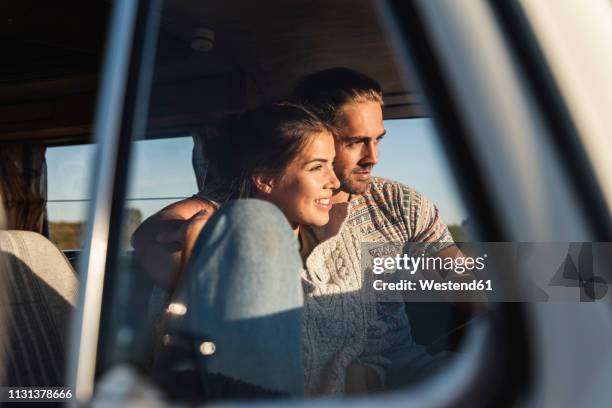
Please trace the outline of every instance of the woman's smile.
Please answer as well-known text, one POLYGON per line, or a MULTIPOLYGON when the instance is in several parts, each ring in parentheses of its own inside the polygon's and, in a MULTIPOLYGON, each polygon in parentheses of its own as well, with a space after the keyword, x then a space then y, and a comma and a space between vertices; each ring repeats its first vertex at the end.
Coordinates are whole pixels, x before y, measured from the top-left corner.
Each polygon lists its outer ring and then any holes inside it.
POLYGON ((334 139, 330 132, 325 131, 313 135, 312 141, 300 156, 291 163, 266 197, 270 201, 277 205, 283 212, 292 225, 311 225, 322 226, 328 223, 332 202, 331 198, 334 190, 340 187, 340 183, 333 170, 333 163, 335 156, 334 139))

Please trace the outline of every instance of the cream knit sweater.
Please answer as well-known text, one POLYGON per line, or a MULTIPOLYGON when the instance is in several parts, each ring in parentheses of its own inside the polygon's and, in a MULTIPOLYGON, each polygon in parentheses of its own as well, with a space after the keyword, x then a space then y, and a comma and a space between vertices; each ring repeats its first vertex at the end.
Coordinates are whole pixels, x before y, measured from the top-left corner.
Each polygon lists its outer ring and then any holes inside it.
POLYGON ((358 359, 365 351, 368 323, 376 319, 376 310, 374 304, 366 299, 368 292, 363 290, 363 278, 361 270, 361 238, 358 230, 346 223, 347 206, 336 206, 334 219, 342 221, 339 226, 330 225, 326 228, 317 230, 318 238, 323 242, 316 246, 306 260, 306 269, 301 272, 304 291, 303 344, 305 377, 305 391, 308 395, 331 394, 342 394, 345 389, 347 367, 358 359))
POLYGON ((304 291, 303 349, 304 354, 306 394, 339 394, 345 391, 347 367, 352 363, 364 364, 377 371, 382 381, 386 381, 386 368, 391 362, 385 355, 388 350, 412 344, 409 323, 402 303, 376 303, 379 299, 367 298, 376 294, 366 288, 371 287, 373 275, 361 270, 362 245, 387 245, 395 243, 417 242, 430 243, 429 252, 434 253, 453 244, 448 228, 440 218, 438 211, 433 203, 411 188, 389 180, 374 177, 367 192, 354 198, 350 203, 334 205, 330 213, 330 222, 324 227, 314 230, 319 242, 306 260, 306 270, 302 272, 304 291))
MULTIPOLYGON (((389 362, 383 355, 385 351, 410 337, 409 328, 400 338, 389 332, 388 324, 380 319, 380 313, 374 300, 366 298, 373 293, 364 289, 371 282, 363 282, 364 277, 372 277, 363 273, 361 265, 361 245, 365 242, 432 242, 440 244, 439 250, 453 243, 445 223, 441 222, 434 204, 412 189, 395 182, 374 177, 369 192, 348 203, 334 205, 330 213, 330 221, 326 226, 313 231, 320 242, 306 259, 305 268, 301 273, 304 292, 303 329, 303 345, 305 377, 305 391, 306 395, 342 394, 345 390, 347 368, 352 363, 365 364, 376 370, 384 382, 385 373, 384 368, 389 362)), ((151 300, 153 304, 157 303, 154 295, 151 300)))

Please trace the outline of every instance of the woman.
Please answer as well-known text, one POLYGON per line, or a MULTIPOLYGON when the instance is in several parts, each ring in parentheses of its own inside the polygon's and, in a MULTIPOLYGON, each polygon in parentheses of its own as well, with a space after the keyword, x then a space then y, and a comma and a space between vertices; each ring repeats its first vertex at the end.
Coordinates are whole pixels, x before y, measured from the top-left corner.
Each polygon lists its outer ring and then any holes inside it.
MULTIPOLYGON (((165 319, 166 331, 188 333, 207 345, 207 356, 198 355, 198 361, 205 364, 208 380, 232 381, 285 395, 343 391, 346 368, 356 357, 359 347, 349 347, 354 338, 363 338, 365 330, 362 316, 351 318, 346 304, 355 304, 358 300, 346 301, 345 296, 359 297, 359 276, 348 279, 335 277, 335 285, 328 285, 324 266, 325 256, 309 257, 312 274, 303 269, 303 261, 300 257, 300 230, 306 226, 322 227, 328 224, 332 192, 340 186, 332 167, 335 154, 333 137, 326 125, 302 107, 285 103, 264 106, 249 112, 227 132, 233 137, 220 139, 211 147, 223 178, 205 199, 222 204, 211 218, 200 213, 192 217, 182 230, 184 246, 184 267, 171 302, 186 306, 187 313, 173 314, 171 307, 165 319), (342 354, 337 350, 349 348, 353 351, 342 354), (232 198, 251 198, 246 200, 228 200, 232 198), (334 316, 334 310, 345 311, 334 316)), ((320 249, 328 255, 331 249, 322 244, 320 249)), ((228 396, 236 397, 236 388, 228 396)))
POLYGON ((183 235, 182 266, 190 258, 193 246, 204 224, 222 203, 235 199, 256 198, 275 204, 287 218, 295 235, 299 235, 300 225, 323 226, 328 223, 333 190, 340 186, 333 170, 333 159, 335 155, 334 141, 330 129, 314 115, 299 105, 284 102, 265 105, 247 112, 239 119, 233 118, 223 126, 222 136, 212 140, 208 150, 217 178, 204 192, 200 192, 198 198, 210 205, 192 216, 179 233, 183 235))

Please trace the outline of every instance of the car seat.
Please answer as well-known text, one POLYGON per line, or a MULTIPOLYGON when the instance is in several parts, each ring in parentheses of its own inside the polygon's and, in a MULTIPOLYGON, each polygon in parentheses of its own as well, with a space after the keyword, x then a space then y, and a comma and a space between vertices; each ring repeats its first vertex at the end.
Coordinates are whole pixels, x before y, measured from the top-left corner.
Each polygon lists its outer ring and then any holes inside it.
POLYGON ((0 384, 4 386, 65 386, 65 362, 66 358, 68 330, 77 299, 78 281, 76 273, 62 252, 47 239, 40 234, 28 231, 0 231, 0 336, 0 372, 0 384))

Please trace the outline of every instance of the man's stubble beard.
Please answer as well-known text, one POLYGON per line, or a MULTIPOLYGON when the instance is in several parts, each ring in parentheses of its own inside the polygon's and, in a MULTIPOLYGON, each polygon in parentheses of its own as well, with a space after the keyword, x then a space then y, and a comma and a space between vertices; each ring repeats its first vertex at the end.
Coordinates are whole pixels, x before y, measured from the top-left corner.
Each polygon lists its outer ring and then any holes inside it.
POLYGON ((368 187, 372 180, 372 177, 365 181, 361 181, 351 180, 350 175, 340 178, 340 190, 350 194, 362 194, 367 191, 368 187))

